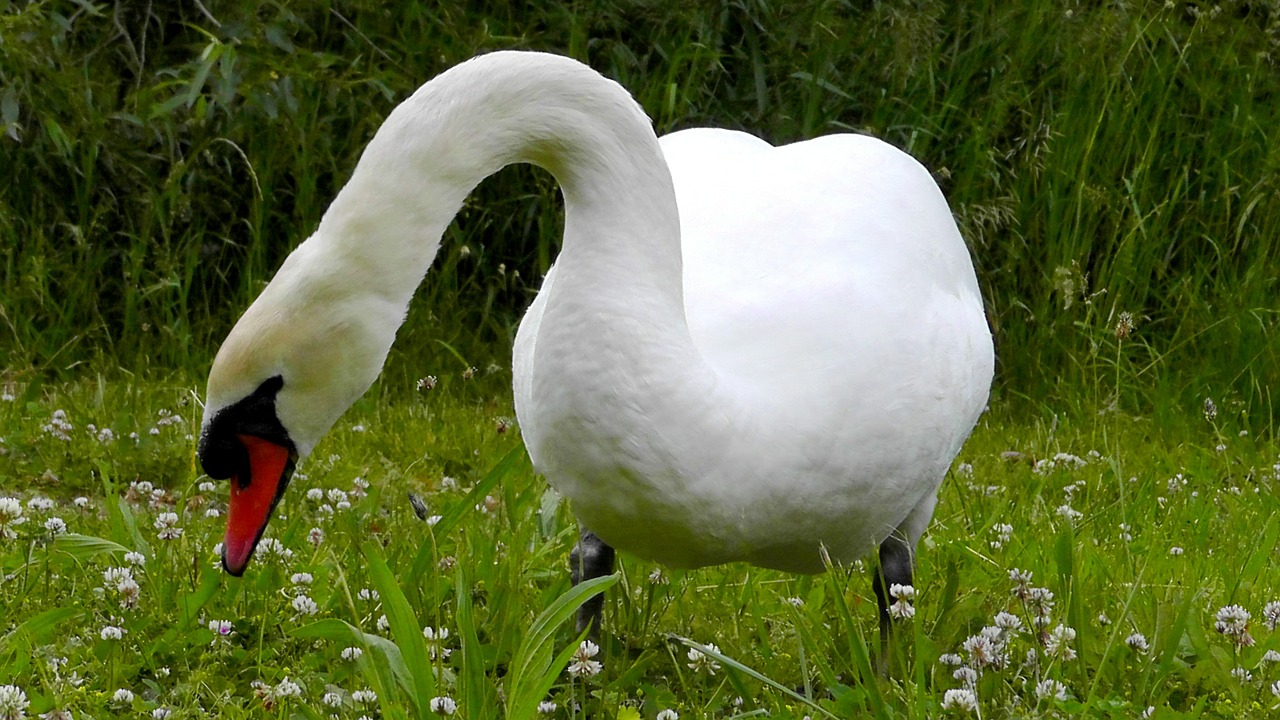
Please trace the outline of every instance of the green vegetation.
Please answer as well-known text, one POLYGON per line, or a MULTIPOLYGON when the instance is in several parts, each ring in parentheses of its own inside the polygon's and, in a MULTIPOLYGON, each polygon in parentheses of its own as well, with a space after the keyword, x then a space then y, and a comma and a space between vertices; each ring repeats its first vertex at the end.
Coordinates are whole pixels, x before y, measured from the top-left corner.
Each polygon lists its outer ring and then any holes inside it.
POLYGON ((685 717, 905 717, 973 717, 943 706, 947 691, 963 688, 947 653, 982 674, 974 686, 985 717, 1135 717, 1152 705, 1158 718, 1262 718, 1280 706, 1280 584, 1274 552, 1280 532, 1280 447, 1221 414, 1185 422, 1172 438, 1151 423, 1109 415, 1090 421, 1023 424, 987 416, 966 447, 921 547, 914 620, 901 621, 888 680, 875 679, 876 615, 869 568, 859 565, 810 578, 732 566, 689 572, 665 571, 623 555, 621 580, 609 590, 600 674, 575 677, 561 670, 578 643, 569 623, 539 625, 537 617, 569 589, 566 558, 577 532, 569 509, 531 472, 508 422, 510 407, 489 403, 490 389, 454 378, 451 390, 385 387, 359 403, 300 469, 268 533, 282 545, 262 548, 243 580, 222 574, 214 550, 224 526, 225 486, 205 486, 191 467, 194 386, 78 383, 0 402, 6 478, 24 478, 20 524, 0 509, 0 682, 24 688, 34 714, 67 708, 77 717, 138 715, 164 706, 173 717, 424 717, 431 697, 448 697, 465 718, 530 717, 541 701, 557 703, 550 717, 569 717, 575 699, 583 717, 653 718, 667 708, 685 717), (1022 627, 984 668, 965 644, 1003 611, 1022 627), (1249 612, 1248 639, 1228 625, 1216 632, 1219 610, 1233 604, 1249 612), (716 671, 675 637, 718 647, 716 671), (1013 569, 1032 573, 1025 600, 1014 593, 1013 569), (405 491, 422 496, 432 521, 416 517, 405 491), (119 567, 131 567, 137 600, 121 588, 119 567), (358 663, 342 659, 349 646, 363 649, 358 663), (127 550, 146 556, 142 566, 126 561, 127 550), (1031 631, 1042 606, 1044 635, 1031 631), (134 693, 130 701, 112 699, 120 688, 134 693), (182 535, 162 539, 170 522, 182 535))
POLYGON ((448 697, 461 717, 528 717, 546 699, 554 717, 751 717, 965 717, 950 654, 975 671, 982 716, 1131 718, 1266 717, 1280 705, 1279 451, 1274 392, 1280 376, 1280 6, 1274 2, 912 3, 486 3, 120 3, 0 1, 0 596, 0 719, 15 702, 10 683, 26 693, 28 717, 64 708, 80 718, 172 711, 170 717, 423 717, 448 697), (515 46, 578 56, 633 91, 662 132, 702 124, 744 128, 779 143, 836 131, 870 132, 910 151, 935 172, 972 247, 1000 355, 991 410, 966 446, 921 549, 914 616, 893 643, 888 679, 876 679, 876 623, 869 571, 860 565, 810 579, 735 566, 664 575, 628 556, 605 609, 609 631, 597 656, 574 658, 566 557, 576 534, 569 509, 530 471, 511 420, 509 349, 517 320, 558 248, 561 224, 555 185, 545 173, 512 167, 483 183, 452 227, 380 381, 301 468, 270 530, 281 550, 263 552, 241 581, 216 571, 226 487, 206 487, 192 459, 203 377, 218 343, 289 251, 311 231, 385 114, 425 79, 479 52, 515 46), (980 668, 972 640, 1004 610, 1023 627, 980 668), (405 496, 422 495, 435 524, 417 519, 405 496), (434 391, 414 388, 428 372, 439 377, 434 391), (1019 596, 1011 570, 1033 575, 1019 596))
MULTIPOLYGON (((721 5, 622 3, 447 4, 348 2, 127 5, 0 2, 0 164, 7 178, 0 190, 0 356, 8 368, 167 367, 202 373, 222 337, 292 246, 307 236, 388 110, 424 80, 478 52, 511 46, 567 52, 625 84, 649 111, 660 132, 701 124, 746 128, 778 143, 835 131, 870 132, 911 151, 938 175, 972 246, 998 342, 1004 402, 1022 400, 1027 407, 1102 404, 1164 416, 1210 394, 1241 401, 1258 420, 1272 416, 1280 350, 1276 304, 1280 266, 1280 8, 1271 3, 908 3, 775 5, 752 0, 721 5), (1124 310, 1136 317, 1132 372, 1105 399, 1078 392, 1113 374, 1112 353, 1100 345, 1124 310)), ((485 183, 454 225, 401 338, 398 354, 418 363, 454 350, 473 364, 506 363, 513 326, 557 248, 560 224, 554 185, 546 175, 516 168, 485 183)))

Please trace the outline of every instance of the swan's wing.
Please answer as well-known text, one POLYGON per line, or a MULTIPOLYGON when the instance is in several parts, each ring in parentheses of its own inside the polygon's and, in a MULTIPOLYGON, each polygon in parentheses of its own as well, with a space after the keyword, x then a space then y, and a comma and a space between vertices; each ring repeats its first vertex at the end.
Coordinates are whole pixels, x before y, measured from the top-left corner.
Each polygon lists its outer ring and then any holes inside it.
POLYGON ((991 375, 991 343, 972 264, 943 196, 926 170, 907 154, 865 135, 835 135, 776 148, 741 132, 691 129, 661 139, 674 178, 681 219, 687 315, 695 343, 725 381, 792 416, 791 422, 820 423, 832 432, 811 434, 835 442, 923 436, 930 425, 950 436, 948 463, 985 403, 991 375))
POLYGON ((554 279, 556 269, 554 265, 549 270, 538 293, 519 324, 513 348, 513 393, 515 410, 524 442, 535 469, 541 472, 534 448, 539 446, 531 435, 537 425, 529 420, 532 403, 532 391, 535 350, 542 318, 554 279))

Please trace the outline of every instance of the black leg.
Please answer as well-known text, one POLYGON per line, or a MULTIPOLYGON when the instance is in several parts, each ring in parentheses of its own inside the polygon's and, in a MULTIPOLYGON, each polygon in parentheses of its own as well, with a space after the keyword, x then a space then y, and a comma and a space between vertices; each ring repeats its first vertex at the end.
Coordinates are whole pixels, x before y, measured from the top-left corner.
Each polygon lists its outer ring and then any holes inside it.
POLYGON ((880 672, 883 676, 888 671, 891 646, 890 642, 893 632, 893 619, 890 612, 890 605, 895 601, 888 593, 893 584, 912 585, 913 579, 913 549, 904 538, 896 532, 881 543, 879 550, 879 565, 873 581, 873 588, 878 602, 880 626, 880 672))
MULTIPOLYGON (((613 572, 615 564, 615 550, 590 531, 582 527, 580 531, 580 540, 571 553, 571 581, 575 585, 587 580, 604 576, 613 572)), ((602 592, 587 600, 579 609, 577 617, 577 632, 581 633, 585 629, 590 628, 589 638, 598 641, 600 631, 604 597, 602 592)))

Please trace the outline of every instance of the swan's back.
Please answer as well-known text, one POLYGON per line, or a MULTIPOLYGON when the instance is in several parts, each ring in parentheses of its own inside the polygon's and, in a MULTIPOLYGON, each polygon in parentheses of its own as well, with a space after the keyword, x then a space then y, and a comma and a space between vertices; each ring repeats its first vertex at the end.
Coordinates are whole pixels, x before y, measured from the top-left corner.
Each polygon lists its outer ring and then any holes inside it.
MULTIPOLYGON (((562 456, 547 472, 552 483, 572 497, 579 517, 611 544, 672 565, 693 566, 737 560, 795 571, 821 571, 818 543, 839 561, 860 557, 896 529, 917 538, 931 514, 938 485, 986 403, 993 362, 991 342, 971 261, 943 196, 925 169, 911 157, 874 138, 853 135, 831 136, 777 148, 741 132, 699 128, 660 138, 672 174, 680 216, 685 306, 691 340, 733 405, 707 409, 690 400, 690 417, 738 430, 658 477, 643 480, 619 466, 620 478, 600 477, 591 462, 571 470, 562 456)), ((536 467, 545 429, 531 421, 533 361, 553 278, 552 274, 520 327, 516 345, 516 408, 536 467)), ((664 425, 658 430, 680 438, 681 427, 664 425)))

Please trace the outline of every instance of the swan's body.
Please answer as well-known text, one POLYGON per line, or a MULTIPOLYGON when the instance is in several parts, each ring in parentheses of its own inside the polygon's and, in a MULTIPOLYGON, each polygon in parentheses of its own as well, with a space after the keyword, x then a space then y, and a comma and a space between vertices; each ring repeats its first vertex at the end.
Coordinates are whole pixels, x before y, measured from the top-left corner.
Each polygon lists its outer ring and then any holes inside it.
MULTIPOLYGON (((616 267, 615 278, 577 284, 554 269, 521 326, 515 349, 517 412, 530 454, 551 483, 570 499, 581 522, 609 544, 678 568, 738 561, 803 573, 822 570, 819 543, 838 561, 860 558, 900 527, 913 544, 930 517, 939 483, 986 401, 991 372, 991 343, 968 254, 937 186, 915 160, 878 140, 856 135, 830 136, 777 149, 742 132, 693 129, 660 140, 674 180, 681 227, 685 313, 652 311, 647 319, 692 345, 694 359, 642 368, 623 361, 644 348, 624 346, 596 357, 581 336, 546 331, 544 309, 568 302, 590 320, 595 299, 630 274, 626 266, 616 267), (560 405, 567 388, 590 394, 568 409, 560 405), (702 381, 697 391, 677 388, 702 381)), ((593 332, 608 335, 609 320, 593 332)), ((585 319, 563 319, 578 329, 585 319)))
MULTIPOLYGON (((942 195, 926 171, 908 155, 872 138, 844 134, 777 148, 739 132, 688 130, 656 140, 647 118, 625 90, 572 60, 540 54, 493 53, 457 66, 426 85, 390 115, 312 237, 297 249, 224 343, 210 376, 201 456, 211 475, 257 478, 257 450, 236 450, 234 437, 256 434, 241 418, 271 415, 266 436, 293 456, 304 455, 376 377, 414 290, 435 254, 442 232, 476 183, 505 164, 528 161, 547 168, 561 183, 567 214, 563 250, 519 329, 514 360, 516 409, 529 456, 603 542, 671 566, 690 567, 734 561, 803 572, 822 570, 820 545, 837 561, 857 559, 892 535, 912 549, 932 514, 938 485, 985 404, 992 373, 992 346, 972 265, 942 195)), ((236 546, 227 568, 242 571, 257 537, 236 546)))

